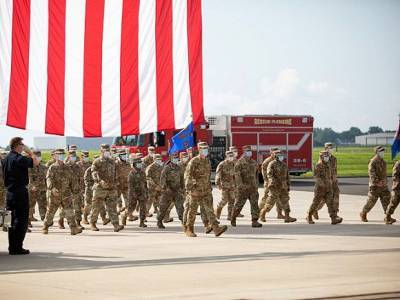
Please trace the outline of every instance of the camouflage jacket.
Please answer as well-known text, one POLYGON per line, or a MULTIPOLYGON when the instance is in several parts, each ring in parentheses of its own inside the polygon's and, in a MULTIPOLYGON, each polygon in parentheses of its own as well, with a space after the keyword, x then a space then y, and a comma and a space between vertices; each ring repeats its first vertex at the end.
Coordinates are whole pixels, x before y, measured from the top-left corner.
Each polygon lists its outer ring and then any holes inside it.
POLYGON ((162 170, 160 179, 160 183, 162 190, 168 190, 177 191, 177 192, 182 190, 184 186, 184 182, 182 174, 181 167, 180 166, 169 161, 165 165, 162 170))
POLYGON ((127 161, 123 161, 119 159, 116 162, 116 168, 117 180, 119 184, 119 189, 122 190, 127 190, 128 188, 128 176, 131 170, 132 169, 130 165, 127 161))
POLYGON ((148 166, 154 162, 154 158, 152 156, 148 155, 146 155, 143 159, 143 169, 146 170, 148 166))
POLYGON ((392 190, 400 190, 400 161, 397 161, 394 166, 393 169, 393 175, 392 190))
POLYGON ((74 174, 72 173, 72 169, 64 164, 59 164, 58 162, 54 162, 49 168, 47 172, 46 178, 47 188, 54 193, 53 189, 56 189, 59 195, 70 196, 73 190, 73 178, 74 174))
POLYGON ((268 180, 267 171, 268 165, 275 159, 271 156, 270 156, 265 159, 264 160, 261 166, 261 171, 263 178, 264 182, 264 186, 267 187, 268 185, 268 180))
POLYGON ((186 169, 188 165, 189 161, 185 162, 180 161, 179 164, 179 165, 181 168, 182 176, 184 176, 186 169))
POLYGON ((368 168, 369 178, 369 186, 372 187, 378 187, 380 182, 382 182, 383 186, 387 186, 387 168, 386 163, 383 159, 376 155, 370 160, 368 168))
POLYGON ((88 167, 85 172, 84 175, 84 181, 85 187, 92 188, 94 184, 94 180, 92 176, 92 171, 91 167, 88 167))
POLYGON ((51 158, 49 161, 47 161, 45 166, 48 168, 54 163, 55 163, 55 160, 51 158))
POLYGON ((94 160, 91 167, 92 171, 92 176, 94 180, 94 184, 93 189, 104 189, 109 190, 118 189, 118 185, 116 169, 115 159, 111 158, 105 158, 101 157, 94 160))
POLYGON ((5 190, 4 179, 3 172, 2 163, 0 160, 0 191, 4 191, 5 190))
POLYGON ((331 155, 330 154, 329 165, 332 179, 334 182, 337 181, 337 158, 335 156, 331 155))
POLYGON ((132 168, 128 176, 128 199, 130 200, 139 198, 141 196, 147 197, 147 191, 146 176, 143 170, 141 169, 139 170, 135 168, 132 168))
POLYGON ((79 181, 82 189, 83 188, 85 187, 84 176, 86 171, 90 166, 91 168, 91 163, 89 162, 85 162, 81 160, 77 162, 77 164, 79 167, 79 181))
POLYGON ((84 180, 80 176, 81 171, 79 165, 76 163, 70 161, 66 161, 64 164, 71 169, 72 175, 73 173, 72 180, 72 189, 73 193, 78 193, 80 192, 82 187, 81 180, 84 180))
POLYGON ((202 158, 198 155, 190 160, 187 167, 185 172, 184 177, 185 188, 188 193, 203 194, 211 193, 212 189, 210 178, 211 176, 211 166, 210 161, 206 158, 202 158))
POLYGON ((241 190, 243 189, 247 189, 258 190, 258 172, 257 165, 256 161, 250 158, 242 157, 236 163, 234 168, 235 174, 235 178, 237 189, 241 190))
POLYGON ((315 186, 319 188, 324 189, 330 190, 332 187, 332 173, 330 165, 330 163, 326 163, 321 160, 319 160, 315 166, 314 170, 315 186))
POLYGON ((30 191, 34 188, 38 191, 46 191, 46 177, 47 169, 44 164, 41 163, 37 166, 32 167, 34 168, 29 169, 29 185, 28 187, 30 191))
POLYGON ((234 171, 235 163, 232 161, 230 161, 226 159, 225 160, 219 163, 217 167, 216 172, 215 182, 218 187, 220 187, 225 190, 231 190, 235 188, 235 169, 234 171))
POLYGON ((148 166, 145 172, 146 176, 148 190, 156 190, 160 191, 161 190, 160 181, 161 173, 163 169, 163 167, 155 162, 154 162, 148 166))
POLYGON ((271 188, 286 189, 284 190, 289 189, 290 185, 290 180, 289 176, 288 169, 285 163, 278 160, 279 159, 274 159, 268 166, 267 171, 268 183, 268 187, 271 188))

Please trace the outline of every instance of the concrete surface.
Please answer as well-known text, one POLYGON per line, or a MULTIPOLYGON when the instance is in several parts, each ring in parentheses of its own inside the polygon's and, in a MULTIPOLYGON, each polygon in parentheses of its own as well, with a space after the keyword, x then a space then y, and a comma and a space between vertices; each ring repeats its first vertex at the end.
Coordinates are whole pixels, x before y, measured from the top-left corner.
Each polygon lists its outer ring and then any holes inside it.
MULTIPOLYGON (((251 229, 248 204, 244 210, 246 217, 238 220, 238 228, 229 228, 227 233, 219 238, 203 234, 199 216, 196 224, 197 238, 188 238, 184 236, 178 223, 167 224, 166 230, 157 230, 154 217, 149 219, 147 229, 138 228, 138 222, 129 223, 125 230, 118 233, 112 232, 111 226, 99 226, 100 232, 86 231, 78 236, 70 236, 67 231, 53 227, 48 236, 40 234, 41 222, 34 223, 33 232, 28 234, 25 245, 33 252, 28 256, 8 256, 6 234, 0 234, 0 299, 58 299, 249 299, 298 299, 336 297, 343 299, 391 299, 400 298, 400 227, 397 223, 391 226, 383 224, 382 208, 378 203, 369 215, 370 223, 360 223, 358 214, 365 201, 365 196, 341 195, 341 214, 345 219, 344 224, 330 226, 325 207, 320 213, 321 219, 314 225, 306 224, 304 217, 312 198, 311 192, 291 192, 293 216, 298 217, 299 221, 293 224, 285 224, 280 220, 275 219, 275 210, 271 212, 270 217, 261 229, 251 229)), ((214 191, 216 202, 220 196, 219 191, 214 191)), ((225 211, 221 223, 227 224, 225 211)), ((394 216, 400 217, 398 210, 394 216)))

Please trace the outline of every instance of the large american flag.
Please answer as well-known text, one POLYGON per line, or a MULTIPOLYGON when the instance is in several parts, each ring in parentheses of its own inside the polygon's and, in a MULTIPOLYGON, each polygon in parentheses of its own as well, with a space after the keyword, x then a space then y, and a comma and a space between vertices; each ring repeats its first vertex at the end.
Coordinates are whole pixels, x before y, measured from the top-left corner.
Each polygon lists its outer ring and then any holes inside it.
POLYGON ((202 42, 202 27, 201 0, 0 0, 0 124, 13 127, 60 135, 92 137, 137 134, 184 127, 192 121, 196 124, 203 121, 202 42))

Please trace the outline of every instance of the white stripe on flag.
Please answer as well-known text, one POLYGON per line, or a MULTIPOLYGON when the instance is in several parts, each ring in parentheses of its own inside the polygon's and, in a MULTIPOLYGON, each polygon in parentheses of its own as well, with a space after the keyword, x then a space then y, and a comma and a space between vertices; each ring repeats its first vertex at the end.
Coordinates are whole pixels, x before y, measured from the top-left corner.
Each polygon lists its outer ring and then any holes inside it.
POLYGON ((12 22, 13 0, 0 0, 0 125, 5 125, 7 121, 7 116, 10 84, 11 64, 12 35, 12 22))
POLYGON ((139 127, 141 133, 157 132, 157 107, 156 84, 156 64, 155 41, 155 0, 140 1, 139 16, 139 49, 138 53, 139 67, 139 93, 140 115, 140 120, 139 127))
POLYGON ((85 0, 66 0, 66 24, 65 28, 66 33, 65 52, 65 114, 65 136, 83 136, 83 79, 84 57, 84 44, 85 22, 85 0))
POLYGON ((187 34, 187 1, 177 0, 173 0, 173 79, 174 101, 175 128, 185 128, 192 120, 190 91, 189 78, 188 43, 187 34))
POLYGON ((44 132, 45 130, 47 91, 47 75, 48 45, 48 0, 40 0, 31 5, 30 26, 29 57, 28 82, 28 93, 27 110, 26 129, 34 130, 44 132))
POLYGON ((121 134, 120 101, 120 59, 122 14, 123 0, 105 0, 103 33, 102 72, 102 112, 101 116, 102 120, 102 136, 117 136, 121 134))

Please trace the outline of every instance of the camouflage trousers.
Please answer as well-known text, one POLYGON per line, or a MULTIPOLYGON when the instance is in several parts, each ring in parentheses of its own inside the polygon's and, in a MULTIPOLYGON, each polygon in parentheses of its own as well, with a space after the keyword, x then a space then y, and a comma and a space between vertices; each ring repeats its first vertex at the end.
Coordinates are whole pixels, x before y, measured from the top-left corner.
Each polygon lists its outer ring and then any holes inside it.
MULTIPOLYGON (((88 216, 90 213, 92 209, 92 205, 93 193, 92 187, 85 187, 84 196, 84 201, 85 205, 84 208, 84 213, 83 211, 84 216, 88 216)), ((103 206, 100 210, 99 215, 100 213, 101 218, 104 219, 106 218, 106 213, 105 206, 103 206)))
POLYGON ((148 197, 146 205, 147 214, 148 213, 153 205, 155 211, 159 210, 160 204, 161 191, 159 191, 155 189, 149 189, 148 193, 148 197))
POLYGON ((230 218, 231 217, 235 202, 235 190, 231 189, 225 189, 223 188, 221 192, 221 201, 218 203, 217 208, 222 210, 225 206, 227 203, 228 205, 228 218, 230 218))
MULTIPOLYGON (((183 224, 188 225, 188 218, 190 199, 190 194, 186 193, 185 193, 184 200, 184 205, 183 220, 183 224)), ((207 226, 209 224, 209 220, 205 211, 204 206, 200 206, 200 215, 204 226, 207 226)), ((212 208, 213 206, 213 202, 212 193, 211 196, 209 200, 209 206, 210 204, 212 208)), ((172 208, 171 206, 170 211, 172 208)))
MULTIPOLYGON (((259 206, 260 210, 261 210, 265 209, 263 210, 270 209, 266 212, 268 212, 273 208, 266 207, 266 205, 269 193, 269 187, 264 185, 264 191, 263 196, 260 202, 259 201, 259 206)), ((276 207, 277 213, 281 213, 282 212, 282 208, 281 208, 279 203, 276 203, 276 207)))
POLYGON ((392 193, 391 199, 386 211, 386 214, 391 215, 392 215, 400 202, 400 190, 393 190, 392 193))
POLYGON ((123 206, 127 207, 128 197, 127 199, 128 188, 123 188, 125 189, 118 189, 117 209, 121 210, 123 206))
POLYGON ((0 208, 1 210, 4 206, 5 208, 5 194, 6 194, 4 189, 2 187, 0 190, 0 208))
MULTIPOLYGON (((333 204, 337 213, 339 210, 339 198, 340 192, 337 180, 336 182, 333 183, 332 191, 333 195, 333 204)), ((322 209, 325 204, 325 201, 323 201, 319 204, 318 209, 318 210, 322 209)))
POLYGON ((35 212, 35 207, 37 202, 38 204, 39 212, 41 220, 44 220, 44 218, 46 214, 47 208, 47 204, 46 191, 40 191, 36 190, 36 191, 29 190, 29 219, 32 220, 35 212))
POLYGON ((160 200, 160 205, 158 214, 157 219, 160 221, 164 220, 165 217, 168 212, 169 215, 169 209, 171 206, 171 204, 174 204, 179 218, 182 222, 183 218, 184 207, 183 203, 184 201, 182 193, 180 191, 176 191, 170 190, 169 189, 162 192, 160 200))
POLYGON ((237 217, 238 215, 241 211, 245 204, 247 200, 249 200, 251 208, 251 214, 252 220, 258 220, 259 216, 260 208, 259 210, 258 202, 259 194, 257 190, 253 189, 254 188, 250 189, 246 188, 248 189, 241 189, 237 191, 237 198, 234 206, 233 213, 233 217, 237 217))
POLYGON ((135 196, 129 203, 129 205, 127 208, 125 212, 127 215, 128 216, 132 215, 136 207, 137 208, 138 206, 139 213, 139 217, 140 221, 144 221, 146 218, 147 211, 146 208, 146 196, 144 195, 140 195, 136 198, 135 196))
POLYGON ((112 224, 115 225, 119 225, 119 220, 116 207, 117 205, 118 195, 117 190, 99 189, 94 189, 93 191, 92 212, 90 220, 90 224, 96 224, 100 211, 105 207, 112 224))
POLYGON ((190 226, 194 226, 195 221, 198 208, 200 206, 202 213, 202 220, 205 226, 209 225, 217 225, 217 223, 212 204, 213 200, 211 190, 209 193, 203 194, 197 194, 189 193, 189 201, 188 206, 187 221, 186 225, 190 226))
POLYGON ((314 197, 311 205, 308 211, 308 214, 311 215, 315 213, 319 208, 321 203, 326 203, 328 209, 329 217, 333 217, 337 216, 337 211, 333 198, 333 192, 331 188, 328 188, 321 186, 316 185, 314 188, 314 197))
POLYGON ((369 187, 369 189, 368 198, 366 203, 362 210, 363 213, 368 213, 374 206, 379 198, 384 211, 385 213, 389 204, 391 195, 388 189, 388 187, 369 187))
MULTIPOLYGON (((82 220, 82 215, 83 201, 84 203, 82 196, 84 196, 80 193, 76 193, 78 194, 73 194, 72 198, 72 202, 75 220, 78 222, 81 222, 82 220)), ((65 213, 63 208, 61 208, 60 215, 60 219, 63 218, 65 218, 65 213)))
POLYGON ((264 209, 268 212, 272 209, 275 204, 279 205, 279 206, 287 215, 290 211, 289 200, 289 192, 287 188, 275 188, 270 187, 269 190, 267 201, 265 206, 264 209))
POLYGON ((44 225, 48 227, 52 225, 53 223, 54 216, 58 208, 63 208, 66 217, 69 225, 71 227, 75 227, 76 225, 76 221, 74 215, 72 203, 72 195, 61 195, 57 196, 50 192, 49 194, 48 192, 49 203, 45 218, 44 225))

